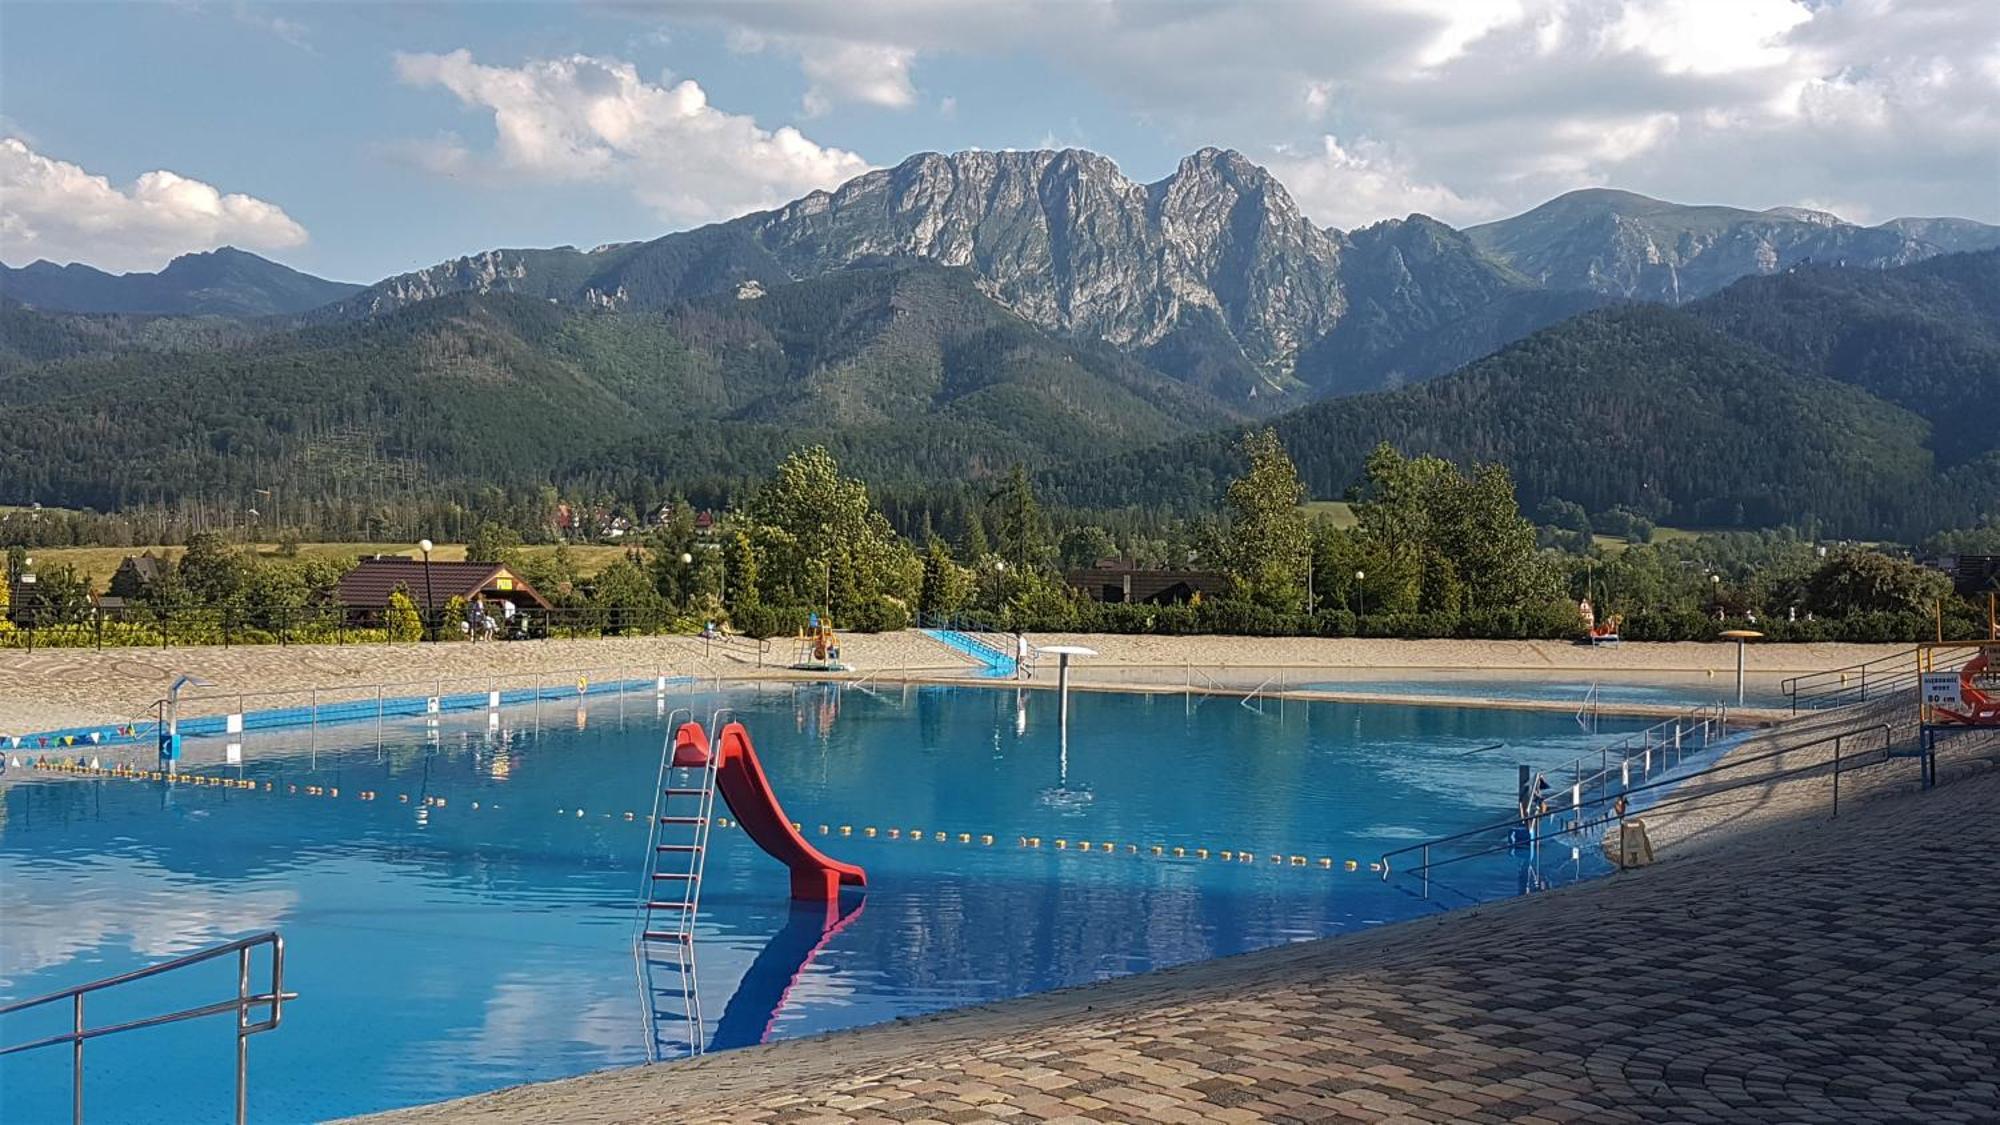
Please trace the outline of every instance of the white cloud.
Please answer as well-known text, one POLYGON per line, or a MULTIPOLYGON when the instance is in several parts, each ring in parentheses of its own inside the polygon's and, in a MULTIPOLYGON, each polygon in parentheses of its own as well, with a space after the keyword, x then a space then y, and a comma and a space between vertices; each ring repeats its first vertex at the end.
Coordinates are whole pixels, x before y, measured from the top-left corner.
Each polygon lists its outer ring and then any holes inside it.
POLYGON ((1502 210, 1491 199, 1467 198, 1441 184, 1418 180, 1404 161, 1378 143, 1365 140, 1344 147, 1334 135, 1324 135, 1316 153, 1279 152, 1266 163, 1285 185, 1302 210, 1321 224, 1349 230, 1383 218, 1419 212, 1458 226, 1494 217, 1502 210))
POLYGON ((299 21, 273 14, 259 6, 253 6, 240 0, 233 7, 234 16, 239 22, 265 31, 287 43, 310 53, 314 53, 310 40, 310 29, 299 21))
POLYGON ((918 98, 908 72, 915 53, 912 49, 886 45, 809 39, 798 46, 801 70, 813 84, 804 98, 807 112, 817 115, 825 112, 836 102, 852 102, 899 109, 911 107, 918 98))
POLYGON ((86 262, 113 271, 154 270, 176 255, 231 244, 250 249, 278 250, 306 243, 307 231, 275 204, 239 193, 225 193, 206 183, 165 170, 148 171, 123 190, 76 164, 40 155, 18 137, 0 138, 0 257, 17 265, 40 257, 59 262, 86 262))
POLYGON ((856 103, 906 110, 918 102, 918 93, 908 71, 918 51, 912 47, 881 42, 812 35, 793 35, 739 25, 731 28, 727 40, 730 49, 740 53, 778 52, 793 56, 810 85, 802 99, 802 112, 811 117, 823 116, 839 103, 856 103))
POLYGON ((1579 185, 1606 183, 1692 200, 1767 205, 1838 195, 1878 213, 1960 213, 1991 220, 2000 216, 2000 3, 1986 0, 1279 0, 841 0, 765 0, 752 4, 676 0, 662 7, 678 18, 703 18, 755 40, 874 44, 902 76, 936 56, 1032 57, 1079 80, 1186 145, 1225 142, 1316 180, 1295 185, 1314 217, 1331 222, 1376 182, 1385 216, 1464 198, 1518 209, 1579 185), (1395 172, 1383 171, 1380 152, 1350 143, 1329 159, 1322 136, 1393 140, 1395 172), (1410 186, 1407 205, 1394 202, 1399 178, 1410 186))
POLYGON ((465 104, 492 113, 496 142, 490 155, 477 154, 455 138, 404 146, 406 152, 430 169, 464 177, 500 174, 554 181, 594 181, 620 183, 667 220, 702 222, 781 203, 811 190, 833 186, 868 169, 868 163, 855 153, 817 144, 790 126, 765 130, 752 118, 715 109, 698 83, 686 79, 670 86, 645 82, 630 62, 579 55, 530 61, 518 67, 482 66, 464 49, 445 54, 401 54, 395 60, 400 78, 411 85, 444 87, 465 104))

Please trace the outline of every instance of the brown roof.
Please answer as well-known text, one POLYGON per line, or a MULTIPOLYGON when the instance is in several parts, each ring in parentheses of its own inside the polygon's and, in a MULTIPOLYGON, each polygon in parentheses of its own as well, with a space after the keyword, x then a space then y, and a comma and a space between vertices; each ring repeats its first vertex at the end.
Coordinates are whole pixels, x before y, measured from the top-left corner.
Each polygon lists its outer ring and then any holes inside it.
POLYGON ((120 569, 128 568, 141 582, 150 584, 158 579, 165 568, 165 560, 155 555, 150 550, 140 554, 125 556, 120 565, 120 569))
MULTIPOLYGON (((482 562, 429 562, 429 593, 439 607, 454 597, 470 598, 483 591, 489 598, 506 597, 524 605, 548 609, 549 603, 523 579, 502 564, 482 562)), ((422 560, 405 558, 375 558, 362 560, 341 579, 336 592, 341 605, 356 608, 386 608, 390 594, 399 586, 407 590, 419 608, 426 606, 426 564, 422 560)))
POLYGON ((1179 587, 1213 596, 1227 592, 1229 579, 1224 573, 1208 571, 1151 569, 1123 563, 1110 563, 1066 572, 1065 579, 1070 586, 1086 591, 1094 598, 1099 597, 1103 588, 1115 586, 1124 589, 1129 580, 1129 601, 1148 602, 1179 587))

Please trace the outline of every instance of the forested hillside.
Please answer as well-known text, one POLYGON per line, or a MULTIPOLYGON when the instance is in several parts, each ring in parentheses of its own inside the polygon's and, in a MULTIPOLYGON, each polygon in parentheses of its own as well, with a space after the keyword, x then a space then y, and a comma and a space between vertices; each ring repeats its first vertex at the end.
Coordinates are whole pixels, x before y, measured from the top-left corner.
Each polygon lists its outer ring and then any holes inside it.
POLYGON ((416 491, 660 479, 684 481, 760 474, 802 440, 826 441, 884 480, 907 482, 981 474, 1018 461, 1070 460, 1158 441, 1237 420, 1242 416, 1110 349, 1060 342, 985 299, 963 271, 923 266, 855 269, 751 297, 722 296, 645 314, 578 309, 507 294, 453 294, 360 322, 332 323, 200 349, 146 348, 130 338, 144 327, 7 309, 13 363, 0 363, 0 398, 11 436, 0 452, 0 494, 103 509, 178 497, 232 495, 282 484, 296 497, 388 498, 416 491))
MULTIPOLYGON (((1754 526, 1815 520, 1846 534, 1896 535, 1973 522, 2000 504, 2000 360, 1992 328, 2000 294, 2000 252, 1946 257, 1889 272, 1826 267, 1744 282, 1688 310, 1632 306, 1589 313, 1530 337, 1450 376, 1405 390, 1317 404, 1277 419, 1276 425, 1314 495, 1334 498, 1356 480, 1367 451, 1385 440, 1407 451, 1509 465, 1530 502, 1557 496, 1596 511, 1624 506, 1659 520, 1702 526, 1754 526)), ((1218 434, 1109 460, 1058 477, 1067 500, 1084 505, 1211 506, 1222 482, 1238 471, 1230 434, 1218 434)))
POLYGON ((2000 306, 2000 251, 1945 256, 1888 272, 1813 266, 1770 277, 1747 279, 1688 310, 1703 323, 1768 350, 1796 368, 1852 384, 1930 419, 1934 432, 1932 444, 1943 466, 1954 466, 2000 447, 2000 306))

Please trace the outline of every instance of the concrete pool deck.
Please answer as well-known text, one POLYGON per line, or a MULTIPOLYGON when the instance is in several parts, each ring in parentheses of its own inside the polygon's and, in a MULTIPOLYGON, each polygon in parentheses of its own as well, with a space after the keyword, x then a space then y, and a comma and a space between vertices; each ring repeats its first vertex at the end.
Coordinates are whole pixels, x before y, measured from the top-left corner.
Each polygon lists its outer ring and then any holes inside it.
MULTIPOLYGON (((1902 758, 1843 774, 1841 816, 1831 820, 1823 774, 1760 784, 1677 814, 1649 817, 1661 863, 1538 895, 1467 908, 1377 929, 872 1028, 553 1082, 379 1116, 379 1123, 639 1122, 1064 1121, 1990 1121, 2000 1117, 2000 881, 1990 877, 2000 824, 1990 811, 2000 798, 1999 743, 1990 738, 1951 751, 1938 789, 1918 791, 1914 763, 1902 758)), ((1733 753, 1743 756, 1802 744, 1833 728, 1823 715, 1762 734, 1733 753)))
MULTIPOLYGON (((232 710, 235 695, 441 679, 463 683, 498 677, 624 668, 732 678, 787 677, 791 641, 777 641, 761 669, 745 648, 730 653, 687 636, 422 645, 327 645, 158 648, 0 650, 0 735, 142 719, 179 673, 196 674, 217 686, 193 693, 186 714, 232 710)), ((1036 635, 1036 644, 1082 643, 1101 653, 1079 669, 1079 688, 1093 686, 1092 673, 1154 674, 1178 682, 1182 668, 1225 677, 1255 670, 1480 673, 1582 676, 1733 675, 1734 647, 1726 644, 1629 644, 1599 649, 1560 642, 1036 635)), ((970 667, 962 657, 916 631, 844 637, 844 657, 862 678, 872 674, 949 681, 970 667)), ((1816 644, 1752 647, 1748 654, 1751 674, 1765 677, 1835 668, 1908 650, 1906 646, 1816 644)), ((1455 705, 1487 703, 1574 710, 1576 701, 1526 702, 1330 690, 1323 698, 1455 705)), ((1659 708, 1605 702, 1602 713, 1659 715, 1659 708)), ((245 700, 244 707, 297 705, 297 699, 276 703, 245 700)), ((1102 684, 1135 691, 1142 683, 1102 684)))

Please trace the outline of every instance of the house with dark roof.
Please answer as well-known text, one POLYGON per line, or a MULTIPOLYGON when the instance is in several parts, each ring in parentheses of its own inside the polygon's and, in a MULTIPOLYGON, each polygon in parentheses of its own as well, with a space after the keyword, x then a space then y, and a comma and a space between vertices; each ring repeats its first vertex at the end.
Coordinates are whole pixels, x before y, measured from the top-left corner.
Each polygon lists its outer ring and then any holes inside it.
POLYGON ((149 550, 138 555, 125 556, 112 576, 106 590, 106 594, 127 599, 144 596, 171 568, 171 561, 156 555, 149 550))
POLYGON ((1193 600, 1196 594, 1207 600, 1221 596, 1228 591, 1228 577, 1218 572, 1143 568, 1122 562, 1100 562, 1098 566, 1067 571, 1065 582, 1093 600, 1110 603, 1182 604, 1193 600))
POLYGON ((135 600, 143 600, 171 570, 173 565, 171 560, 146 550, 138 555, 130 555, 123 558, 104 591, 95 601, 101 611, 122 612, 135 600))
POLYGON ((340 605, 364 613, 386 611, 391 594, 399 588, 404 589, 420 612, 433 608, 441 610, 455 597, 470 600, 482 593, 492 604, 508 599, 521 609, 549 609, 551 603, 506 565, 488 562, 430 562, 401 556, 379 556, 362 560, 342 578, 335 592, 340 605))
POLYGON ((1968 597, 2000 590, 2000 555, 1964 554, 1952 554, 1920 559, 1920 564, 1943 573, 1951 578, 1956 592, 1968 597))

